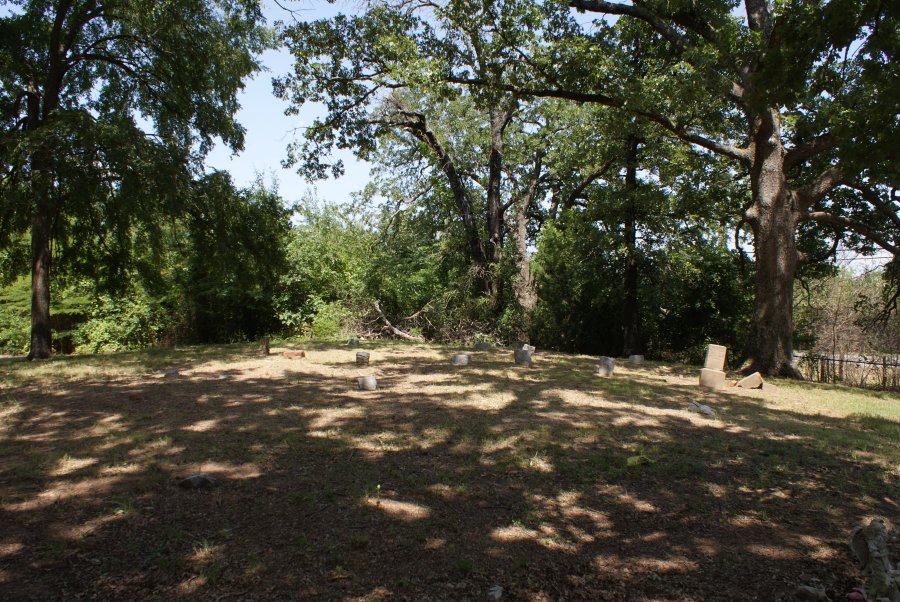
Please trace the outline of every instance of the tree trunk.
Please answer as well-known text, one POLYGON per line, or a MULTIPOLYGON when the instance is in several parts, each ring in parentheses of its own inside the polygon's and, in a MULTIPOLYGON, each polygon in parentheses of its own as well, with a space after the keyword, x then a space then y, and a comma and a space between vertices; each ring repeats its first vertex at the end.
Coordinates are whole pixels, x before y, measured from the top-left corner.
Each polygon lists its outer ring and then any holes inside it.
POLYGON ((45 202, 38 202, 32 215, 31 230, 32 266, 31 331, 29 360, 50 358, 51 352, 50 284, 50 266, 51 262, 50 243, 50 227, 51 219, 48 208, 45 202))
POLYGON ((501 199, 504 133, 511 117, 511 108, 504 111, 495 109, 490 112, 490 131, 491 137, 488 161, 488 182, 486 200, 486 218, 488 243, 487 260, 492 272, 491 283, 491 297, 494 310, 499 310, 501 304, 502 282, 502 275, 498 267, 503 257, 504 231, 504 209, 501 199))
POLYGON ((623 294, 623 350, 622 355, 626 357, 643 353, 641 342, 639 303, 638 289, 639 273, 639 265, 636 253, 636 205, 637 179, 636 174, 637 168, 638 140, 631 135, 628 140, 628 152, 626 160, 626 174, 625 186, 628 204, 624 230, 626 253, 624 271, 623 294))
POLYGON ((787 186, 784 164, 784 151, 780 138, 780 122, 776 111, 771 111, 755 135, 755 155, 750 172, 753 203, 746 213, 747 220, 753 229, 756 267, 755 305, 748 346, 749 366, 743 371, 750 373, 757 371, 765 375, 801 378, 799 371, 793 366, 793 320, 792 316, 793 282, 799 259, 796 247, 795 232, 800 214, 795 199, 795 194, 787 186))
MULTIPOLYGON (((516 207, 516 227, 514 231, 516 251, 516 265, 518 274, 514 286, 514 290, 518 304, 528 313, 536 307, 538 298, 533 275, 530 270, 530 260, 527 253, 527 211, 530 198, 518 203, 516 207)), ((519 340, 527 340, 523 338, 519 340)))

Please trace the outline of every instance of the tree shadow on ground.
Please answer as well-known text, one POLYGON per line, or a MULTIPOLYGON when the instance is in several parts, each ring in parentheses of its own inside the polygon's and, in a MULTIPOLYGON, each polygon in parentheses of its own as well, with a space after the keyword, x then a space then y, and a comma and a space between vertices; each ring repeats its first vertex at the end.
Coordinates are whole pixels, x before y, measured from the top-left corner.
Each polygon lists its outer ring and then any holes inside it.
POLYGON ((180 375, 44 381, 5 389, 0 407, 0 543, 0 596, 5 598, 184 599, 483 599, 495 584, 512 600, 787 600, 796 583, 815 581, 841 592, 858 577, 843 547, 850 528, 872 514, 899 516, 896 463, 900 454, 891 421, 813 416, 772 407, 762 398, 666 382, 666 372, 650 365, 610 380, 597 378, 591 358, 542 354, 533 369, 513 366, 510 351, 475 353, 468 368, 449 366, 450 349, 419 348, 380 346, 367 369, 352 365, 356 350, 315 347, 303 361, 236 356, 220 363, 186 362, 180 375), (175 478, 199 472, 215 475, 220 483, 208 489, 181 490, 175 478), (365 371, 377 373, 382 387, 372 393, 354 390, 354 378, 365 371), (693 399, 714 405, 720 417, 712 421, 685 410, 693 399))

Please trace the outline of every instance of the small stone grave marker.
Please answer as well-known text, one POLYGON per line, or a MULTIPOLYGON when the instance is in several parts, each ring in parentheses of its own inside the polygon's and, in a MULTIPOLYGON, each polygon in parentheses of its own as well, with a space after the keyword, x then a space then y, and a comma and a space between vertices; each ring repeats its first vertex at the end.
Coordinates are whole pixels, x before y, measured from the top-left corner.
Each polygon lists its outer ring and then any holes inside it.
POLYGON ((469 364, 470 356, 466 354, 455 354, 451 359, 451 364, 454 366, 466 366, 469 364))
POLYGON ((368 391, 372 391, 377 389, 377 381, 376 377, 372 376, 362 376, 357 378, 357 384, 359 390, 368 391))
POLYGON ((640 365, 644 363, 644 356, 639 354, 633 354, 628 357, 629 363, 633 365, 640 365))
POLYGON ((514 357, 516 365, 526 365, 530 367, 534 366, 533 365, 532 356, 532 350, 524 349, 518 349, 514 351, 514 357))
POLYGON ((615 367, 615 358, 605 356, 601 356, 599 365, 598 370, 598 375, 605 377, 612 377, 615 367))
POLYGON ((216 484, 217 480, 216 478, 206 474, 197 474, 178 480, 178 486, 184 489, 196 489, 210 487, 216 484))
POLYGON ((356 366, 368 366, 369 364, 370 354, 367 352, 356 352, 356 366))
POLYGON ((350 338, 352 339, 348 339, 347 346, 352 347, 357 347, 360 345, 360 341, 358 339, 350 338))
POLYGON ((491 343, 484 341, 481 342, 477 342, 474 346, 474 351, 488 351, 492 349, 491 343))

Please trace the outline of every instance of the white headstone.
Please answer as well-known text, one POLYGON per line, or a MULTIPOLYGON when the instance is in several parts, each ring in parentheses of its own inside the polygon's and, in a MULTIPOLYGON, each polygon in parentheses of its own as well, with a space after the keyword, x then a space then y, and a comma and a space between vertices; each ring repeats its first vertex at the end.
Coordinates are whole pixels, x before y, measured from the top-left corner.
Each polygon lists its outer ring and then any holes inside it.
POLYGON ((639 365, 643 363, 644 361, 644 356, 635 354, 636 355, 630 355, 628 358, 629 363, 633 365, 639 365))
POLYGON ((707 351, 704 366, 704 368, 719 371, 724 371, 727 350, 725 346, 710 344, 707 351))
POLYGON ((532 351, 524 349, 518 349, 514 351, 514 357, 516 365, 525 365, 532 366, 533 364, 531 357, 532 357, 532 351))
POLYGON ((453 356, 451 360, 451 364, 455 366, 467 366, 469 363, 470 356, 466 354, 458 354, 453 356))

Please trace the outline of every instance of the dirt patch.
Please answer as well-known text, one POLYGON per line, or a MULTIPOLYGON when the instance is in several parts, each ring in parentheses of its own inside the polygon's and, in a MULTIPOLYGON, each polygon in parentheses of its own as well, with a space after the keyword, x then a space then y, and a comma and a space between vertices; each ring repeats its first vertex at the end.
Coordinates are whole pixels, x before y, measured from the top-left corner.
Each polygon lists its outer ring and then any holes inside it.
POLYGON ((500 592, 503 600, 788 600, 798 583, 818 583, 834 592, 847 592, 858 580, 845 543, 850 527, 873 515, 897 519, 900 456, 893 417, 858 419, 798 411, 793 389, 781 385, 776 393, 699 390, 691 373, 656 365, 617 369, 612 380, 596 376, 595 358, 537 353, 534 368, 514 366, 511 350, 475 352, 468 367, 449 364, 456 349, 369 343, 370 367, 355 366, 355 348, 306 347, 306 358, 287 357, 273 346, 271 357, 257 357, 253 347, 225 359, 183 356, 147 371, 92 368, 80 375, 66 370, 6 382, 0 396, 0 599, 16 599, 483 600, 500 592), (192 491, 178 488, 176 479, 198 473, 214 475, 216 486, 192 491), (715 407, 718 417, 710 420, 687 409, 692 400, 715 407), (356 376, 377 376, 377 391, 357 391, 356 376))

